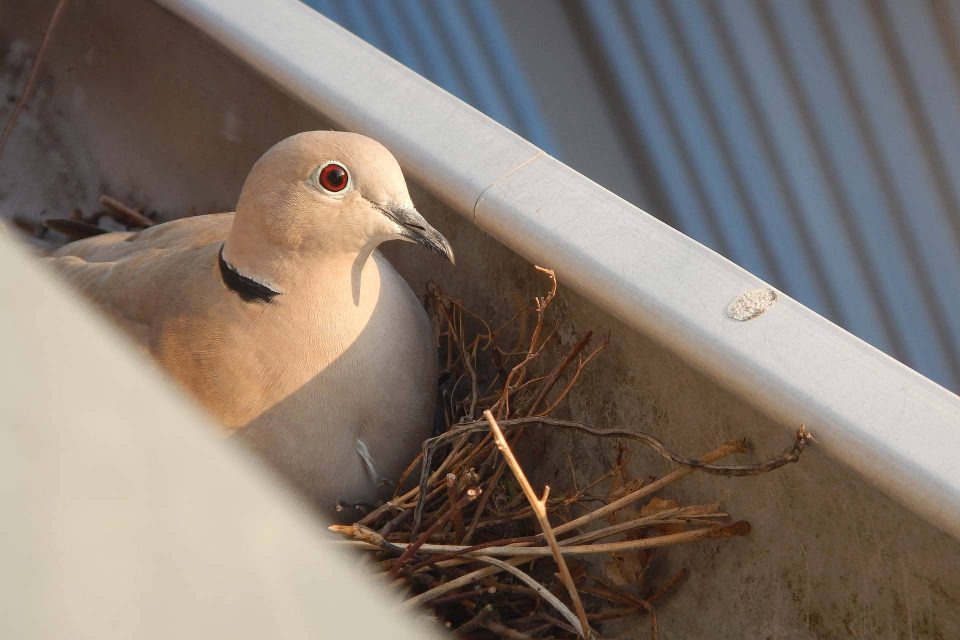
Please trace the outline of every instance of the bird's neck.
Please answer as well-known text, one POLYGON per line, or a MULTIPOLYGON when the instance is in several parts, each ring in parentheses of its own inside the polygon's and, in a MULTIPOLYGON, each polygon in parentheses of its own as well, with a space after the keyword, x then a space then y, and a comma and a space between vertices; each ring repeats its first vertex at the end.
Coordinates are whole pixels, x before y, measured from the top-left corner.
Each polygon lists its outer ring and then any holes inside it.
POLYGON ((363 273, 376 246, 365 248, 358 253, 314 252, 305 253, 282 247, 274 247, 259 239, 255 242, 247 239, 244 235, 231 232, 223 244, 221 270, 228 267, 238 276, 260 285, 280 296, 307 289, 316 289, 318 285, 335 289, 349 290, 353 299, 358 302, 363 273))

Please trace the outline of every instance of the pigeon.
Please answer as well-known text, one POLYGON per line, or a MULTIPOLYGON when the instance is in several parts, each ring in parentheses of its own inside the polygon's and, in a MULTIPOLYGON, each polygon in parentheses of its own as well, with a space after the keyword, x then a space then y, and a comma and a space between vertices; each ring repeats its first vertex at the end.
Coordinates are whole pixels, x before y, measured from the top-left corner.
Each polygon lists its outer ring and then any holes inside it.
POLYGON ((254 165, 244 183, 234 212, 202 215, 159 224, 137 232, 105 233, 67 244, 44 259, 113 320, 225 426, 332 518, 344 520, 343 505, 374 505, 386 492, 385 481, 397 477, 432 431, 437 382, 437 353, 432 327, 417 296, 376 248, 383 242, 396 239, 414 242, 455 262, 451 245, 414 207, 399 164, 387 149, 373 139, 347 132, 317 131, 296 134, 272 146, 254 165))

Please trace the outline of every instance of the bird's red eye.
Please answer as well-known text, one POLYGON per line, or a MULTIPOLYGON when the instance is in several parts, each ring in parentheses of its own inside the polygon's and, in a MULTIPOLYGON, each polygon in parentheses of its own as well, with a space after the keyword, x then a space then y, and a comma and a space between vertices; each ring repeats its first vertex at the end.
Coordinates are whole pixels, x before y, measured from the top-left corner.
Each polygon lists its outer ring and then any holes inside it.
POLYGON ((320 170, 318 178, 321 186, 328 191, 334 193, 339 192, 344 190, 348 184, 349 178, 347 171, 343 166, 335 163, 332 163, 325 166, 320 170))

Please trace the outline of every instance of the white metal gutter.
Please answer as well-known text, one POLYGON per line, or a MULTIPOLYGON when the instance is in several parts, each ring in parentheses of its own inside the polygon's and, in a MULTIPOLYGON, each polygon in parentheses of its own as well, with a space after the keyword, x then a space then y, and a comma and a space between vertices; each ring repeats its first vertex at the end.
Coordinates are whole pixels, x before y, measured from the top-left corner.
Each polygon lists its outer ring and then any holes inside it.
POLYGON ((754 276, 588 180, 297 1, 279 0, 239 3, 228 0, 156 0, 214 38, 280 86, 344 127, 379 139, 395 153, 408 174, 490 234, 531 261, 556 268, 561 281, 643 333, 653 337, 748 401, 789 426, 808 425, 824 450, 931 523, 960 540, 960 418, 959 398, 783 295, 765 314, 745 322, 729 319, 724 310, 742 293, 765 285, 754 276))

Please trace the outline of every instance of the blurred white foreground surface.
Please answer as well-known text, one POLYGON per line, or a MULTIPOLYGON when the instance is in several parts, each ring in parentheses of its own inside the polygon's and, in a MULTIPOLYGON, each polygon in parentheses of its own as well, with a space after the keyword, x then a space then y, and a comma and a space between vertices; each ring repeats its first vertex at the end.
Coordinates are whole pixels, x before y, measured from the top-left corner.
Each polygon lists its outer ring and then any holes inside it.
POLYGON ((7 237, 0 235, 0 402, 0 638, 290 638, 431 638, 431 629, 397 613, 397 604, 384 589, 348 565, 358 563, 323 541, 324 528, 242 452, 220 438, 217 431, 145 358, 141 358, 75 297, 7 237))

